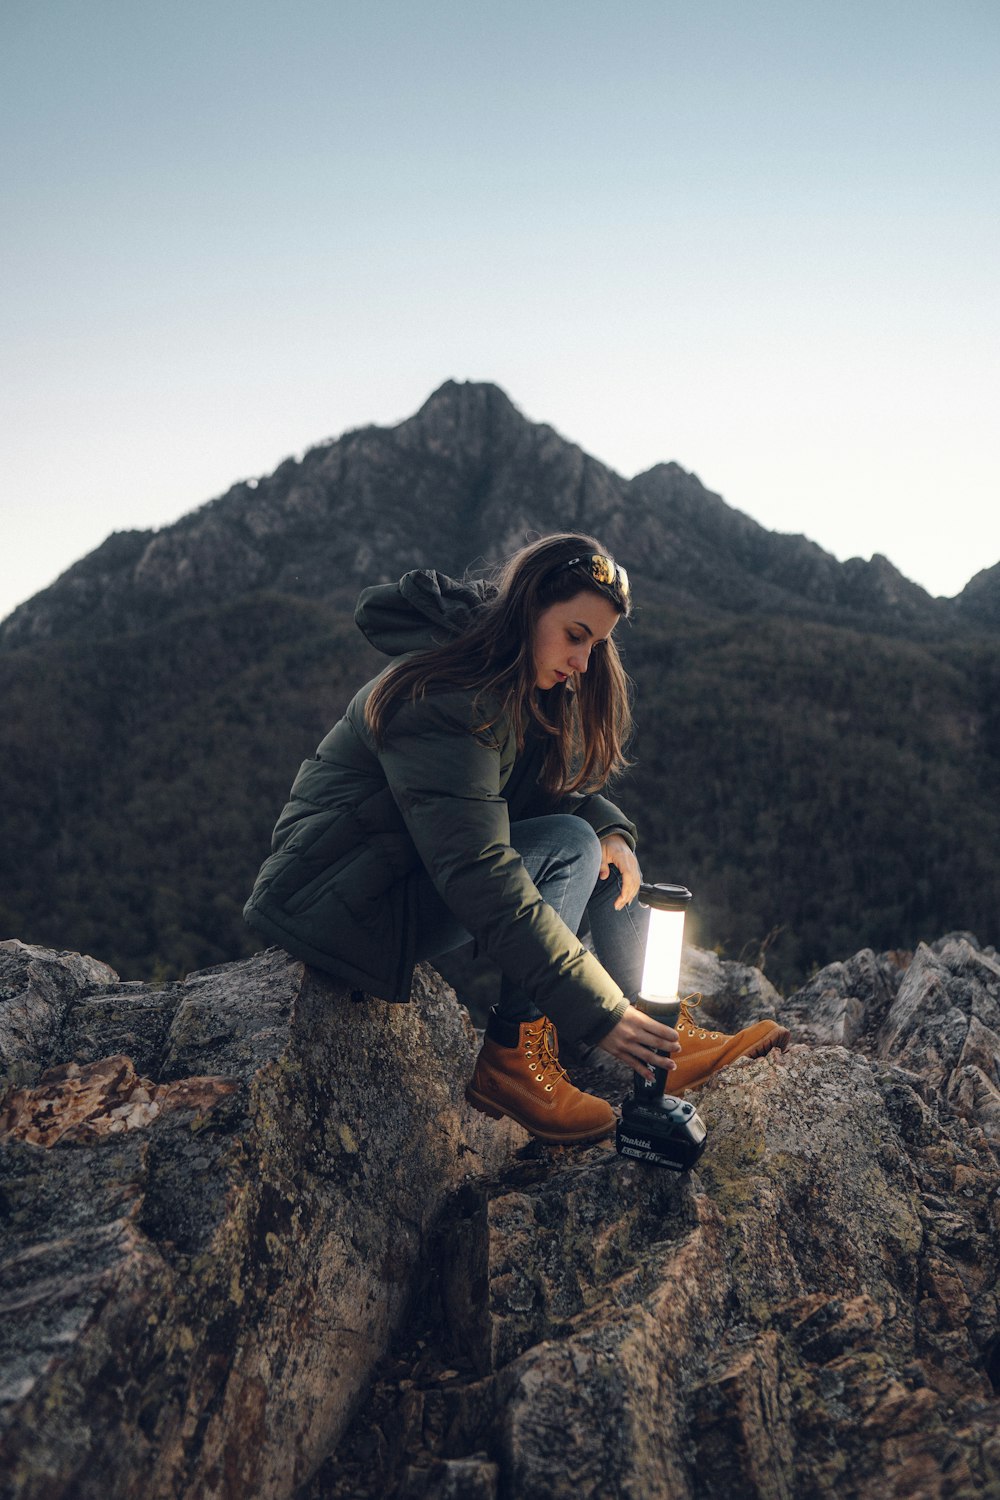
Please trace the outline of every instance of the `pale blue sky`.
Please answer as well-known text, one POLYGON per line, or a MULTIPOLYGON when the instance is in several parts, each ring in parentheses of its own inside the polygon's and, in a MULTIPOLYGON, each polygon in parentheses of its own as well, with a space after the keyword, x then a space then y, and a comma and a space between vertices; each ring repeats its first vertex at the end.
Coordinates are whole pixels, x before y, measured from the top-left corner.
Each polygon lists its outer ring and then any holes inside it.
POLYGON ((496 380, 519 406, 627 475, 672 458, 769 528, 805 533, 841 558, 881 551, 931 592, 951 594, 1000 557, 1000 296, 998 292, 1000 5, 994 0, 804 0, 451 3, 184 0, 155 7, 115 0, 5 0, 0 15, 2 159, 3 529, 0 616, 118 528, 159 526, 290 454, 354 425, 402 420, 446 378, 496 380))

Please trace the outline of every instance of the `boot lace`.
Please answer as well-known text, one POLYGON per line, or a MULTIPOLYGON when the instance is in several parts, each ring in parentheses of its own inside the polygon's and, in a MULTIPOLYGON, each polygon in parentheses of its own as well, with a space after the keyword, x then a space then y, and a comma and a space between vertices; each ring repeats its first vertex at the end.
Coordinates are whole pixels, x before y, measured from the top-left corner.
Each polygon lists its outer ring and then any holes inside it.
POLYGON ((554 1030, 550 1023, 544 1019, 536 1027, 529 1028, 526 1034, 525 1056, 528 1060, 528 1068, 535 1076, 537 1082, 542 1085, 546 1092, 552 1092, 557 1082, 568 1077, 558 1060, 554 1030))
POLYGON ((703 997, 699 991, 681 1000, 677 1029, 682 1036, 686 1024, 692 1037, 696 1036, 700 1039, 718 1039, 721 1034, 717 1031, 709 1032, 702 1028, 700 1018, 696 1018, 692 1013, 702 1005, 703 997))

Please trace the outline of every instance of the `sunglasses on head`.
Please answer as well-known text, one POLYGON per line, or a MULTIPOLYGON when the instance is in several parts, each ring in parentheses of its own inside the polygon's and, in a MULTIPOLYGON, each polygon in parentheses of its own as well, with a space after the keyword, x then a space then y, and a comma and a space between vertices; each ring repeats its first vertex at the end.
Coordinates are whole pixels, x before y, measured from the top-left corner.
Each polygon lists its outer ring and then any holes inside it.
POLYGON ((610 557, 599 553, 593 553, 573 558, 557 566, 552 572, 557 573, 574 568, 579 568, 587 572, 592 580, 602 588, 611 590, 627 603, 630 596, 628 573, 610 557))

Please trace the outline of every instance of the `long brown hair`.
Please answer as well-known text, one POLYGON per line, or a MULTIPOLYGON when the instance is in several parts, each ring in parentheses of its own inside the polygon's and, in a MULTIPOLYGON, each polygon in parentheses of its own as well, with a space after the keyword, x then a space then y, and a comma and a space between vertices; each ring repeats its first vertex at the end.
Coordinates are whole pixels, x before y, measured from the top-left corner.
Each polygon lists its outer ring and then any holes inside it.
POLYGON ((529 722, 536 724, 547 738, 541 784, 554 794, 594 790, 629 765, 623 750, 631 731, 629 682, 612 637, 594 646, 586 673, 575 674, 573 685, 559 684, 545 693, 543 702, 535 691, 536 675, 533 650, 536 621, 544 609, 588 591, 606 599, 626 618, 630 612, 630 596, 617 585, 599 585, 586 568, 565 565, 575 558, 608 553, 593 537, 574 533, 556 533, 524 546, 501 566, 487 589, 487 599, 462 635, 389 667, 371 692, 366 707, 366 719, 378 744, 383 740, 391 715, 405 699, 416 700, 432 689, 474 691, 476 711, 484 714, 472 732, 483 732, 508 715, 521 751, 529 722))

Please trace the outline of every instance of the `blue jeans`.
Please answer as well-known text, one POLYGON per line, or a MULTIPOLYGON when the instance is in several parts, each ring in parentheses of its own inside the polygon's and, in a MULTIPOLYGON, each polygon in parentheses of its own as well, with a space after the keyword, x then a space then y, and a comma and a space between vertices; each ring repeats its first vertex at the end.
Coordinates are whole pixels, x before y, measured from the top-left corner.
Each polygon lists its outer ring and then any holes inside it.
MULTIPOLYGON (((584 820, 571 814, 555 814, 513 823, 510 829, 510 845, 519 852, 526 870, 544 900, 576 934, 588 919, 596 957, 629 1000, 634 1002, 641 984, 649 911, 636 900, 618 912, 613 905, 622 891, 619 873, 613 866, 607 880, 600 880, 601 850, 599 837, 584 820)), ((419 887, 417 957, 430 959, 470 942, 470 937, 439 896, 427 875, 419 887)), ((504 1018, 519 1022, 542 1014, 524 990, 503 976, 497 1009, 504 1018)))

